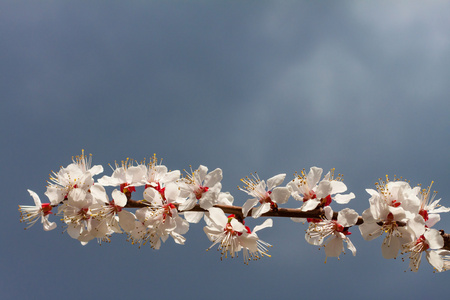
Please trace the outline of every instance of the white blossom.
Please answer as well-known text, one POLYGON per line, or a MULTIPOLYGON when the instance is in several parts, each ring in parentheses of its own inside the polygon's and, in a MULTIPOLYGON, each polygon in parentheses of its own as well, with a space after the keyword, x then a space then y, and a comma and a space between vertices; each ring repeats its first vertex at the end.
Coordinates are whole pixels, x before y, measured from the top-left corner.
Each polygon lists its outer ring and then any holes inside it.
POLYGON ((48 220, 50 214, 52 214, 52 207, 50 203, 46 203, 42 204, 40 199, 38 195, 34 192, 30 190, 27 190, 32 197, 36 206, 19 205, 19 210, 21 213, 21 222, 25 222, 29 225, 24 229, 28 229, 32 226, 40 219, 42 224, 45 231, 49 231, 55 229, 57 224, 48 220))
MULTIPOLYGON (((206 166, 200 165, 198 169, 194 170, 187 174, 180 184, 180 191, 181 189, 180 197, 185 199, 179 206, 179 211, 187 211, 192 209, 198 201, 200 207, 207 210, 217 204, 218 196, 222 186, 220 182, 223 178, 222 171, 219 167, 208 173, 208 169, 206 166)), ((198 223, 203 216, 203 212, 189 212, 184 215, 188 221, 192 223, 198 223)))
POLYGON ((279 204, 283 204, 288 201, 290 194, 289 190, 285 187, 278 187, 284 180, 286 174, 279 174, 268 179, 266 184, 264 180, 260 180, 259 176, 255 173, 251 179, 247 177, 240 180, 245 184, 244 188, 239 188, 240 190, 245 192, 255 198, 248 199, 242 207, 242 212, 245 218, 249 211, 259 203, 260 205, 252 210, 252 218, 258 218, 263 214, 271 210, 271 209, 276 210, 279 204))
POLYGON ((333 220, 333 210, 328 206, 324 208, 325 215, 325 219, 317 222, 310 222, 309 227, 306 232, 305 238, 310 244, 319 246, 324 244, 324 246, 326 257, 339 257, 340 253, 344 252, 343 242, 345 241, 349 250, 356 256, 356 249, 348 237, 351 233, 347 229, 357 223, 358 215, 354 210, 347 208, 341 210, 338 214, 337 220, 333 220))
POLYGON ((334 174, 334 169, 327 173, 321 181, 321 178, 323 170, 317 167, 311 167, 309 172, 307 175, 304 170, 301 171, 301 175, 297 175, 297 177, 290 182, 289 182, 287 186, 291 194, 294 199, 303 202, 301 209, 303 211, 309 211, 318 207, 319 205, 324 206, 328 206, 332 200, 340 204, 346 204, 356 196, 353 193, 341 194, 347 190, 346 186, 342 181, 342 175, 340 174, 335 179, 334 174))
POLYGON ((219 244, 218 250, 221 251, 221 259, 230 257, 235 258, 242 249, 244 258, 244 263, 248 264, 251 259, 255 260, 268 255, 267 247, 271 247, 271 245, 259 239, 256 232, 264 228, 272 226, 272 219, 267 219, 263 224, 256 226, 253 232, 247 227, 236 219, 234 215, 226 216, 224 212, 220 209, 215 207, 209 209, 207 214, 205 216, 205 222, 209 225, 204 227, 205 235, 214 243, 206 250, 209 250, 216 245, 219 244))
POLYGON ((421 261, 422 253, 425 252, 427 260, 434 268, 440 272, 444 269, 444 261, 442 257, 435 250, 442 248, 445 244, 441 235, 438 230, 432 229, 427 229, 424 234, 420 236, 415 240, 409 243, 403 245, 403 253, 409 253, 409 257, 410 261, 409 264, 411 271, 416 272, 418 271, 421 261))

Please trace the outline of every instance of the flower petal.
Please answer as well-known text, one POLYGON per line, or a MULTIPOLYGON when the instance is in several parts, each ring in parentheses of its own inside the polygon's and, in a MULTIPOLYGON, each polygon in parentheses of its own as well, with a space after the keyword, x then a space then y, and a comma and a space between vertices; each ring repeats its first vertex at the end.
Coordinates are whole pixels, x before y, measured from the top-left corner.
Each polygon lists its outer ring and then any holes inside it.
POLYGON ((270 211, 270 203, 262 203, 261 205, 255 208, 253 208, 252 212, 252 216, 253 218, 257 218, 261 216, 263 214, 269 211, 270 211))
POLYGON ((272 200, 278 204, 283 204, 287 202, 290 196, 290 193, 287 187, 277 187, 275 188, 274 188, 271 195, 270 196, 272 200))
POLYGON ((279 174, 272 177, 267 180, 267 186, 268 190, 272 190, 275 187, 280 185, 284 180, 286 176, 286 174, 279 174))
POLYGON ((187 211, 183 213, 186 220, 190 223, 198 223, 204 215, 204 213, 202 212, 195 212, 187 211))
POLYGON ((36 207, 37 207, 41 208, 42 204, 38 195, 34 191, 27 189, 29 190, 27 190, 32 197, 35 203, 36 207))
POLYGON ((268 227, 272 227, 273 226, 273 222, 272 219, 267 219, 260 225, 255 226, 252 232, 254 233, 260 230, 268 227))
POLYGON ((114 204, 118 206, 123 207, 126 205, 128 200, 127 199, 126 195, 119 190, 115 189, 112 193, 112 197, 114 201, 114 204))
POLYGON ((242 207, 242 212, 245 218, 247 216, 249 211, 259 202, 258 199, 254 198, 252 199, 248 199, 244 204, 242 207))
POLYGON ((134 214, 126 210, 123 210, 117 213, 117 214, 119 218, 119 223, 121 227, 125 232, 129 232, 134 229, 135 229, 135 218, 134 214))
POLYGON ((206 175, 204 180, 203 185, 207 187, 211 187, 213 186, 222 180, 223 176, 222 174, 222 170, 219 168, 217 168, 206 175))

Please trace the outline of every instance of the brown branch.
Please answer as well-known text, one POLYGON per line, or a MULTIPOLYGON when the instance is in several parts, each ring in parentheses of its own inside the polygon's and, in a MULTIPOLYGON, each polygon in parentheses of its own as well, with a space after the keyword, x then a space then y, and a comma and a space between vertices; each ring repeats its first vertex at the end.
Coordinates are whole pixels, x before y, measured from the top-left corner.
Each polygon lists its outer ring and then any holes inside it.
MULTIPOLYGON (((314 218, 319 219, 323 218, 324 214, 323 209, 321 208, 310 211, 301 211, 300 209, 286 208, 277 208, 276 211, 270 211, 261 215, 264 217, 281 217, 304 218, 314 218)), ((242 207, 238 206, 219 205, 215 205, 213 206, 222 209, 225 213, 229 214, 233 214, 242 216, 242 207)), ((143 201, 137 201, 129 199, 125 207, 134 208, 140 208, 150 206, 143 201)), ((199 204, 196 204, 190 211, 205 212, 205 209, 201 208, 199 204)), ((179 204, 175 203, 173 204, 178 208, 179 204)), ((248 215, 251 215, 251 209, 248 215)))
MULTIPOLYGON (((277 208, 261 215, 263 217, 279 217, 302 218, 323 219, 324 215, 323 208, 319 208, 314 210, 308 211, 301 211, 301 209, 287 208, 281 208, 277 207, 277 208)), ((222 209, 225 213, 230 214, 234 214, 238 219, 243 220, 242 207, 237 206, 219 205, 213 206, 222 209)), ((148 207, 149 205, 142 201, 136 201, 129 198, 125 207, 133 208, 137 208, 148 207)), ((441 248, 450 251, 450 234, 446 234, 443 230, 439 230, 444 240, 444 246, 441 248)), ((205 212, 208 210, 202 209, 198 203, 189 211, 205 212)), ((364 222, 361 216, 359 216, 356 225, 360 225, 364 223, 364 222)), ((336 220, 339 213, 334 212, 333 219, 336 220)), ((179 204, 174 203, 178 210, 179 204)), ((251 211, 250 209, 249 215, 251 215, 251 211)))

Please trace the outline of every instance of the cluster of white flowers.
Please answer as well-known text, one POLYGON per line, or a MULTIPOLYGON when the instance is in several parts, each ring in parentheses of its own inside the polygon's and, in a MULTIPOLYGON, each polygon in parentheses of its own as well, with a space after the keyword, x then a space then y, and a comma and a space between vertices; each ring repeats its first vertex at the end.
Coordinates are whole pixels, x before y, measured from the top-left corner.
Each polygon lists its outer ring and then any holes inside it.
POLYGON ((436 251, 444 246, 444 239, 438 230, 430 228, 441 219, 438 213, 450 211, 447 207, 437 206, 440 200, 434 200, 436 193, 431 194, 431 186, 424 190, 419 186, 412 188, 408 182, 399 180, 390 181, 386 175, 386 181, 381 181, 376 184, 377 190, 369 189, 365 190, 370 194, 370 207, 362 213, 364 223, 359 226, 360 231, 364 239, 369 240, 375 239, 385 233, 385 238, 381 247, 383 257, 388 259, 396 258, 399 253, 409 254, 411 270, 416 272, 419 268, 422 254, 424 252, 429 263, 439 272, 447 269, 444 263, 445 254, 441 255, 436 251))
POLYGON ((450 209, 438 205, 439 200, 434 200, 436 193, 431 194, 430 189, 412 188, 406 181, 380 181, 377 185, 377 190, 368 189, 370 206, 361 217, 353 209, 345 208, 335 214, 330 206, 333 201, 339 204, 346 204, 356 196, 352 193, 343 194, 347 189, 340 173, 336 178, 333 169, 322 178, 323 169, 313 166, 307 174, 304 170, 285 186, 281 186, 287 174, 279 174, 262 181, 257 174, 241 179, 245 186, 237 188, 251 196, 241 207, 233 206, 234 197, 229 193, 221 191, 222 170, 218 168, 210 172, 206 166, 201 165, 182 176, 180 170, 170 171, 153 155, 149 162, 138 163, 129 159, 114 165, 112 176, 104 176, 96 181, 93 177, 103 172, 103 167, 98 165, 92 166, 92 157, 83 153, 72 159, 72 163, 51 175, 45 194, 50 203, 43 203, 35 192, 28 190, 36 206, 19 205, 22 222, 28 223, 27 229, 40 219, 46 231, 56 229, 56 223, 48 221, 51 214, 60 215, 68 234, 83 245, 96 238, 99 242, 110 241, 111 234, 125 232, 132 243, 140 246, 149 243, 152 248, 157 249, 171 236, 176 244, 184 244, 186 239, 183 235, 188 231, 191 223, 205 222, 204 232, 212 244, 207 250, 217 245, 222 257, 237 257, 241 250, 245 263, 266 256, 271 245, 259 239, 257 231, 273 225, 272 219, 268 219, 251 230, 243 220, 248 216, 258 218, 262 216, 289 216, 295 222, 309 222, 305 237, 308 243, 325 248, 326 257, 338 257, 344 250, 344 241, 352 254, 356 256, 356 249, 349 237, 349 228, 358 224, 363 238, 370 241, 386 232, 386 236, 382 246, 382 253, 385 258, 395 258, 400 252, 410 257, 410 269, 416 272, 419 267, 422 252, 426 253, 427 260, 438 271, 448 270, 450 263, 450 250, 444 247, 442 233, 432 228, 440 219, 439 213, 450 211, 450 209), (290 197, 302 203, 299 209, 282 208, 290 197), (137 186, 144 189, 141 200, 132 200, 137 186), (114 188, 109 199, 105 186, 114 188))

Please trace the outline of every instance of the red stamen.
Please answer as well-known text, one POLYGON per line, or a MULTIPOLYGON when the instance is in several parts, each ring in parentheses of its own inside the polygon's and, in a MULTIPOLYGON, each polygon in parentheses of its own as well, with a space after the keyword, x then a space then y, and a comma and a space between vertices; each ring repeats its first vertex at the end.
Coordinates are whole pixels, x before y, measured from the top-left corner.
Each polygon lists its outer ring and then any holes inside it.
POLYGON ((209 189, 209 187, 198 186, 200 187, 196 190, 194 192, 195 195, 197 200, 198 200, 202 197, 203 193, 207 192, 209 189))
POLYGON ((428 216, 428 212, 426 210, 422 209, 419 211, 419 215, 421 215, 425 221, 428 221, 429 217, 428 216))
POLYGON ((135 192, 136 190, 134 186, 129 186, 129 184, 127 183, 123 183, 121 184, 120 185, 120 191, 123 193, 131 192, 135 192))
POLYGON ((332 200, 331 195, 327 195, 326 197, 321 199, 321 204, 322 202, 323 206, 329 206, 331 204, 332 200))
POLYGON ((398 207, 402 204, 399 202, 397 202, 397 200, 393 200, 391 204, 391 206, 396 207, 398 207))
POLYGON ((307 202, 305 201, 312 199, 316 199, 317 197, 317 196, 313 190, 310 190, 308 194, 306 195, 304 195, 303 200, 303 202, 307 202))
POLYGON ((115 205, 115 203, 113 199, 109 204, 110 204, 111 207, 112 205, 113 211, 117 213, 122 211, 122 207, 115 205))
POLYGON ((322 221, 321 219, 311 218, 307 218, 307 222, 312 223, 310 222, 314 223, 318 223, 322 221))
POLYGON ((425 235, 422 235, 417 239, 416 244, 420 244, 421 243, 423 244, 425 248, 424 250, 430 249, 429 248, 428 242, 427 244, 424 236, 425 235))
POLYGON ((52 205, 51 207, 50 203, 44 203, 40 205, 42 206, 41 207, 43 214, 44 212, 44 216, 49 215, 47 214, 52 214, 52 205))

